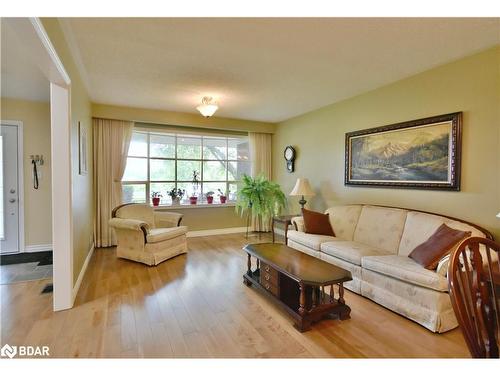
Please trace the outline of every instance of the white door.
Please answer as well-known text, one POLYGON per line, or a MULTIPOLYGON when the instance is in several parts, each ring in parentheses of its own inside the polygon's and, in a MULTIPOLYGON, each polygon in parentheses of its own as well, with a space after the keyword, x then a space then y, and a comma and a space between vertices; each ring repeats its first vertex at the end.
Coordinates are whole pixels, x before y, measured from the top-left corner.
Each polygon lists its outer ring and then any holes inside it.
POLYGON ((0 145, 0 189, 2 192, 2 198, 0 202, 0 238, 1 242, 0 253, 15 253, 20 251, 19 246, 20 241, 19 236, 19 213, 20 209, 19 204, 19 191, 18 167, 19 163, 18 156, 18 127, 14 125, 9 125, 1 124, 0 145))

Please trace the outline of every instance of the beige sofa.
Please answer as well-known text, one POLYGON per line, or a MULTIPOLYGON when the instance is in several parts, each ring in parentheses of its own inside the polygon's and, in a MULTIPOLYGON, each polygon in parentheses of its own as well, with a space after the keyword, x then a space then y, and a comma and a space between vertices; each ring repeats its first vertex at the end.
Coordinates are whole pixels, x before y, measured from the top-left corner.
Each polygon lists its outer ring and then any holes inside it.
POLYGON ((489 232, 472 224, 448 217, 406 209, 366 205, 346 205, 328 208, 329 217, 336 237, 304 233, 303 217, 296 217, 292 221, 296 229, 288 231, 288 245, 296 249, 348 270, 352 273, 353 280, 345 284, 347 288, 372 300, 420 324, 434 332, 444 332, 454 328, 458 325, 449 299, 447 274, 448 256, 441 260, 436 271, 427 270, 407 256, 418 245, 428 239, 441 224, 445 223, 452 228, 472 232, 472 236, 490 237, 489 232))
POLYGON ((150 265, 156 265, 168 259, 187 252, 187 242, 186 238, 187 226, 179 226, 183 215, 178 213, 168 212, 155 212, 148 204, 125 204, 114 209, 109 223, 115 230, 117 238, 117 256, 123 258, 140 262, 150 265))

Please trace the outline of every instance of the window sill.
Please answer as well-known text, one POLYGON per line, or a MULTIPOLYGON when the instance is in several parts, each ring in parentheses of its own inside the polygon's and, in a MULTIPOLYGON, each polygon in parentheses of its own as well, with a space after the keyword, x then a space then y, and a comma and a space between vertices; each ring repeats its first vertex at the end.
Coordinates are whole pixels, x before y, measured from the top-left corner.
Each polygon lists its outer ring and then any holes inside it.
POLYGON ((150 206, 155 210, 161 211, 166 210, 175 210, 203 208, 218 208, 231 207, 235 207, 236 203, 234 202, 228 202, 224 204, 218 203, 208 204, 208 203, 186 204, 172 205, 168 205, 150 206))

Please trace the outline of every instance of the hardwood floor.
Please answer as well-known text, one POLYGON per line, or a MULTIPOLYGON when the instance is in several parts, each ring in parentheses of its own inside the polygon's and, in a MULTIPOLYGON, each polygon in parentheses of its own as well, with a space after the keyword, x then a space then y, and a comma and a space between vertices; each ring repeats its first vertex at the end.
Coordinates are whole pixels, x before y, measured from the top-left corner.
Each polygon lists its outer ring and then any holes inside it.
POLYGON ((444 334, 434 334, 422 327, 362 297, 346 291, 346 301, 352 309, 350 321, 327 320, 313 326, 312 330, 302 334, 294 329, 288 317, 268 299, 242 283, 242 275, 246 269, 246 256, 240 248, 247 242, 242 234, 189 238, 189 253, 152 267, 116 258, 114 249, 97 249, 92 258, 73 309, 56 313, 52 312, 52 295, 40 294, 47 281, 37 281, 0 286, 1 298, 1 332, 2 344, 21 345, 49 345, 51 357, 281 357, 285 358, 308 357, 470 357, 459 329, 444 334))

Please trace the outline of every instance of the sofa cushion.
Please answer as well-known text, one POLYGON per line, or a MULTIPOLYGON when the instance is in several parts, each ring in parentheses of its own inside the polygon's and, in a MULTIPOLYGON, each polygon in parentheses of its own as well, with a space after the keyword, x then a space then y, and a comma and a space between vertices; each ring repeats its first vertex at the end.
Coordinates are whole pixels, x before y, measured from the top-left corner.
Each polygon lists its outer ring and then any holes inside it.
POLYGON ((344 205, 342 206, 335 206, 328 209, 324 212, 329 214, 330 223, 334 231, 337 238, 348 241, 352 241, 354 232, 362 209, 362 205, 344 205))
POLYGON ((485 237, 485 234, 476 228, 462 222, 437 215, 424 213, 421 212, 409 211, 407 217, 399 248, 398 255, 405 256, 409 255, 413 249, 425 241, 444 223, 451 228, 463 231, 470 231, 473 236, 485 237))
POLYGON ((308 210, 303 208, 302 211, 304 223, 305 232, 311 234, 315 234, 331 236, 335 236, 335 235, 329 220, 329 213, 325 214, 313 211, 308 210))
POLYGON ((390 254, 382 250, 378 249, 371 246, 351 241, 342 241, 338 240, 340 241, 322 243, 320 247, 321 252, 325 253, 356 265, 361 265, 361 261, 362 257, 366 256, 375 255, 381 255, 390 254))
POLYGON ((293 230, 289 230, 287 234, 288 238, 295 242, 308 247, 314 250, 318 251, 320 250, 320 246, 323 242, 334 241, 336 238, 332 236, 319 235, 315 234, 310 234, 293 230))
POLYGON ((471 235, 471 232, 468 232, 452 229, 443 223, 429 239, 416 247, 408 256, 427 269, 431 270, 435 270, 441 258, 449 254, 452 249, 460 242, 471 235))
POLYGON ((163 241, 177 237, 183 235, 187 233, 187 226, 178 226, 180 227, 162 228, 158 228, 150 230, 146 237, 147 243, 154 243, 163 241))
POLYGON ((383 250, 392 254, 397 254, 398 249, 405 222, 407 211, 403 209, 391 208, 372 206, 363 206, 354 235, 354 241, 362 243, 383 250))
POLYGON ((445 292, 448 288, 448 283, 447 278, 434 271, 428 270, 424 268, 412 259, 406 256, 390 255, 386 255, 384 256, 367 256, 362 258, 361 262, 363 269, 367 269, 416 285, 422 286, 433 290, 445 292))

